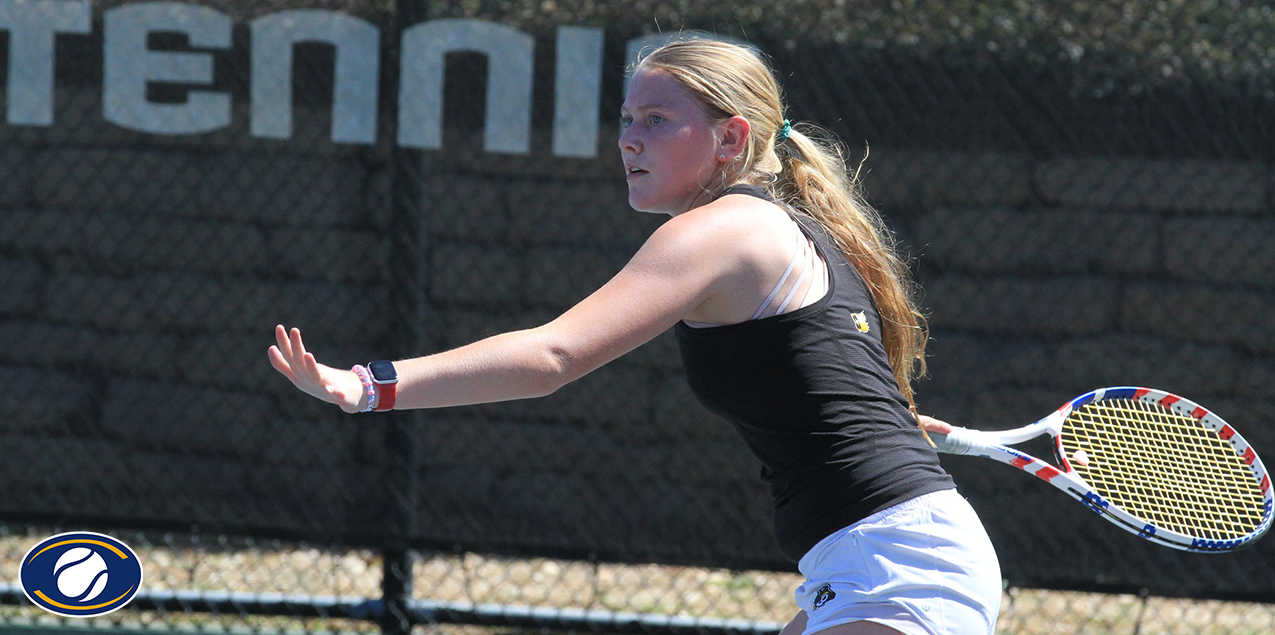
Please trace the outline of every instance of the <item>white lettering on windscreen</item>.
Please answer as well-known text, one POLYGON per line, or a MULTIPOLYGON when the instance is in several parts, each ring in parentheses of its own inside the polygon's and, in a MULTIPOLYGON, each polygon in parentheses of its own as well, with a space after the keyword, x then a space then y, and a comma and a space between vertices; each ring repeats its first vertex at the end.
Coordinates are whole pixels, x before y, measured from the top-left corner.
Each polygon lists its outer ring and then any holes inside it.
MULTIPOLYGON (((215 9, 176 2, 147 2, 111 8, 103 12, 103 117, 107 122, 132 130, 165 135, 200 134, 223 128, 231 124, 232 106, 229 93, 190 88, 183 103, 159 103, 147 99, 148 83, 174 83, 197 86, 213 84, 214 62, 209 52, 153 50, 147 45, 150 33, 183 33, 192 49, 231 49, 232 18, 215 9)), ((509 26, 473 19, 439 19, 411 25, 402 32, 396 144, 407 148, 439 149, 443 142, 444 57, 451 52, 478 52, 488 59, 483 145, 488 153, 529 154, 535 45, 533 37, 509 26)), ((381 30, 366 20, 335 11, 307 9, 275 12, 250 21, 250 135, 261 138, 288 139, 292 136, 293 49, 298 42, 330 44, 335 52, 330 138, 337 143, 368 144, 376 142, 380 67, 381 30)), ((51 126, 54 118, 55 35, 88 34, 93 30, 89 0, 0 0, 0 30, 9 34, 6 122, 11 125, 51 126)), ((552 149, 555 156, 589 158, 597 155, 604 32, 596 28, 564 26, 557 28, 552 149)), ((632 61, 645 48, 661 44, 680 34, 656 34, 628 41, 627 60, 632 61)))

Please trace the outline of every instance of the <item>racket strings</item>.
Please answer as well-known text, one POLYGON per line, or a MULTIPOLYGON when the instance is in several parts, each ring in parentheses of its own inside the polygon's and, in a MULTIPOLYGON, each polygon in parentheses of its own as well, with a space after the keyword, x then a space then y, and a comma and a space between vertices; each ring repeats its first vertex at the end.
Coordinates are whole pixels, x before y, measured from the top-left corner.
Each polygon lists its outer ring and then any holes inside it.
POLYGON ((1201 537, 1216 538, 1246 534, 1243 519, 1237 520, 1231 512, 1230 498, 1244 495, 1242 489, 1237 491, 1234 483, 1210 483, 1206 476, 1182 467, 1200 463, 1198 452, 1184 452, 1178 447, 1168 449, 1179 451, 1179 463, 1146 464, 1126 459, 1095 463, 1094 468, 1106 467, 1114 472, 1133 472, 1135 467, 1142 465, 1153 469, 1150 473, 1135 474, 1124 479, 1104 478, 1101 469, 1089 470, 1089 478, 1098 482, 1098 491, 1128 510, 1160 525, 1201 537), (1133 478, 1143 478, 1143 482, 1130 481, 1133 478))
POLYGON ((1061 437, 1063 449, 1075 470, 1097 493, 1132 514, 1179 533, 1214 540, 1235 539, 1249 534, 1261 525, 1263 497, 1254 474, 1228 442, 1194 418, 1177 414, 1157 404, 1124 399, 1114 399, 1090 403, 1072 412, 1064 424, 1061 437), (1072 459, 1082 449, 1085 462, 1072 459))

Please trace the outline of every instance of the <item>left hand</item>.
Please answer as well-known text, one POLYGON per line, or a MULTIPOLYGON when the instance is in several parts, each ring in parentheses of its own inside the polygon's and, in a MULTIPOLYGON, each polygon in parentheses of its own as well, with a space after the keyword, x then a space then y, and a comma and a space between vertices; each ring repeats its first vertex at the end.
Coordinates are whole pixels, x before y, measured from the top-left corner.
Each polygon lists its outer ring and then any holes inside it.
POLYGON ((943 434, 948 434, 952 432, 953 426, 946 422, 927 415, 922 415, 918 414, 917 417, 919 426, 927 432, 943 434))
POLYGON ((289 331, 280 325, 275 328, 276 344, 268 349, 269 360, 276 370, 290 379, 297 388, 314 397, 337 405, 347 413, 358 413, 366 403, 367 397, 361 380, 352 372, 333 368, 317 362, 313 354, 305 349, 299 329, 294 328, 289 331))

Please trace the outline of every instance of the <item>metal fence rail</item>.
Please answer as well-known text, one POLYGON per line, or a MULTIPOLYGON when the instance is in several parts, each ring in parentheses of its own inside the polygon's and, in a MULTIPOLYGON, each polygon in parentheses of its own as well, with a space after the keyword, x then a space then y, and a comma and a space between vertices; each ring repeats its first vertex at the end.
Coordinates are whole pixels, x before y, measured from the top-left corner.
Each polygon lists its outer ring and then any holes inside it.
MULTIPOLYGON (((406 604, 410 624, 461 624, 485 626, 579 630, 620 633, 699 633, 705 635, 750 635, 777 632, 784 623, 585 609, 413 600, 406 604)), ((133 599, 137 610, 175 614, 192 614, 274 616, 379 622, 384 618, 384 600, 368 598, 200 591, 142 591, 133 599)), ((0 584, 0 604, 21 605, 24 597, 20 587, 0 584)), ((173 619, 174 625, 180 625, 180 619, 173 619)))
MULTIPOLYGON (((793 574, 486 556, 477 554, 413 552, 412 591, 403 598, 400 614, 415 632, 493 632, 558 631, 697 633, 744 635, 776 631, 791 612, 791 590, 800 580, 793 574)), ((320 549, 304 544, 210 535, 150 534, 112 530, 136 548, 147 567, 147 587, 124 609, 105 617, 86 620, 55 619, 27 603, 17 582, 0 580, 0 631, 44 634, 53 629, 72 627, 124 632, 241 632, 245 630, 284 632, 370 632, 384 630, 383 560, 375 550, 320 549)), ((1262 633, 1275 627, 1275 607, 1270 604, 1165 598, 1143 593, 1123 594, 1007 588, 997 633, 1029 635, 1048 633, 1262 633)), ((27 527, 2 539, 4 560, 11 562, 53 528, 27 527)))

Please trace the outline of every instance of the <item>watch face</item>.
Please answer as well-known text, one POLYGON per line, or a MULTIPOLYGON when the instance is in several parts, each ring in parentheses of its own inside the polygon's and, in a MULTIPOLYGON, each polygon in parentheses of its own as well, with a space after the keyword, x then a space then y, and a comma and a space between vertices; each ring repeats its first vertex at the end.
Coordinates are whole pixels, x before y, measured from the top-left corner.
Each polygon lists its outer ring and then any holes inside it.
POLYGON ((396 370, 392 362, 388 361, 377 361, 368 363, 367 367, 375 381, 379 383, 389 383, 396 382, 398 378, 396 370))

